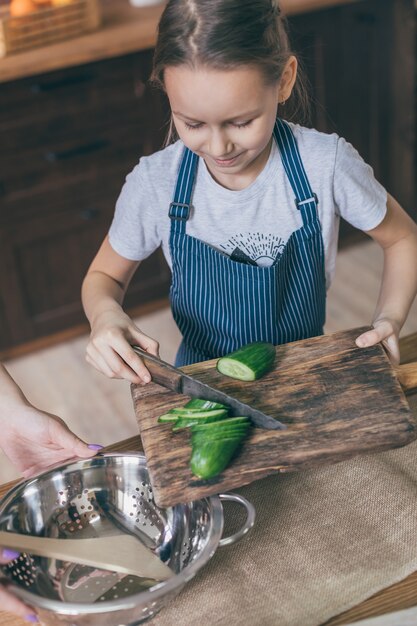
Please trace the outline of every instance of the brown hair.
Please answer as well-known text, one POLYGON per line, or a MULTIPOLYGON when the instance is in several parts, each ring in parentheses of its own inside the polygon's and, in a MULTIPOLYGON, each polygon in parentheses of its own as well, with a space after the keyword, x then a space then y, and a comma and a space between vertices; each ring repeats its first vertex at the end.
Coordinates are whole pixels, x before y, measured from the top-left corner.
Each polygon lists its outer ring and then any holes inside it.
MULTIPOLYGON (((169 0, 159 22, 157 43, 154 54, 153 69, 151 80, 164 90, 164 70, 170 66, 188 65, 192 67, 207 66, 214 69, 227 70, 243 65, 255 65, 262 71, 268 85, 278 81, 289 58, 292 54, 287 33, 286 22, 276 0, 169 0)), ((284 110, 286 119, 294 119, 308 116, 307 95, 303 80, 298 74, 296 84, 284 110)))

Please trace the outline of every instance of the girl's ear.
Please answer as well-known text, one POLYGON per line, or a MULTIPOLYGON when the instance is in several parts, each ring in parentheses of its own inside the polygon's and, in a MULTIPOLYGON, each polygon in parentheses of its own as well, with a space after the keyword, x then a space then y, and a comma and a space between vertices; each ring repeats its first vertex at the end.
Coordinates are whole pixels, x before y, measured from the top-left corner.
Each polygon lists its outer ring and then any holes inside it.
POLYGON ((291 55, 287 62, 285 66, 279 82, 278 89, 278 99, 279 103, 282 103, 289 99, 293 89, 297 76, 297 72, 298 64, 297 60, 295 56, 291 55))

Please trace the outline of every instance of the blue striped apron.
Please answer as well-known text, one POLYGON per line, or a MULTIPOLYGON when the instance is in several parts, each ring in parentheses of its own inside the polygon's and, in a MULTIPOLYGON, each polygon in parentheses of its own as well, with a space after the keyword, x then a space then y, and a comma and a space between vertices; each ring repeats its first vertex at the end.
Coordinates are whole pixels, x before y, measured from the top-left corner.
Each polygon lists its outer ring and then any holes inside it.
POLYGON ((303 226, 291 234, 282 254, 271 267, 260 267, 237 262, 208 244, 187 234, 186 229, 199 157, 185 147, 180 166, 173 200, 169 209, 171 224, 169 245, 172 259, 172 281, 170 296, 173 315, 183 337, 176 359, 177 366, 219 357, 253 341, 267 341, 276 345, 322 334, 325 317, 326 294, 324 264, 324 249, 317 209, 317 198, 310 187, 291 127, 285 122, 277 118, 274 133, 285 171, 294 192, 296 206, 301 214, 303 226))

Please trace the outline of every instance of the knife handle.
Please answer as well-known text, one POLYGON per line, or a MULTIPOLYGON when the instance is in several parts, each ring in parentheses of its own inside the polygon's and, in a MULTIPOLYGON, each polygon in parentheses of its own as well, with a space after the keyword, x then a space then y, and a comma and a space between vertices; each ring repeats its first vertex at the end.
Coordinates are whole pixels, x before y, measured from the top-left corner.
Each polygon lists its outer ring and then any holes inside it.
POLYGON ((145 364, 151 375, 153 382, 161 385, 173 391, 180 393, 182 392, 182 372, 178 369, 157 357, 148 353, 138 346, 134 345, 132 347, 135 352, 144 360, 145 364))

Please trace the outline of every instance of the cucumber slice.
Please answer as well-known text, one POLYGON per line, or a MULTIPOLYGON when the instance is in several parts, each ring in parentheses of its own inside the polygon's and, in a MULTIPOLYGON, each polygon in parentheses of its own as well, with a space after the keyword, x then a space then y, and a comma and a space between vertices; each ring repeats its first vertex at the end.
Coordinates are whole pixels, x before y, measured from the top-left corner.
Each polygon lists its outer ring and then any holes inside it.
POLYGON ((218 403, 202 399, 197 398, 193 398, 188 402, 184 405, 183 410, 193 410, 195 409, 199 410, 222 409, 228 409, 225 405, 218 403))
POLYGON ((191 417, 192 418, 178 418, 178 419, 173 426, 172 431, 174 432, 185 428, 203 424, 213 423, 221 418, 216 416, 208 415, 208 417, 195 419, 191 417))
MULTIPOLYGON (((214 429, 229 428, 242 425, 249 427, 250 425, 249 419, 246 417, 236 417, 224 419, 217 421, 210 425, 210 430, 214 429)), ((200 424, 202 425, 197 425, 193 431, 194 432, 205 431, 208 427, 204 424, 200 424)))
POLYGON ((178 415, 177 415, 173 413, 169 412, 166 414, 162 414, 164 415, 159 416, 157 422, 160 423, 175 423, 178 419, 178 415))
POLYGON ((188 408, 184 407, 179 407, 171 409, 167 412, 177 415, 181 414, 182 415, 187 415, 191 416, 197 413, 205 412, 210 413, 217 410, 222 410, 227 411, 229 410, 225 407, 220 406, 218 409, 214 408, 188 408))
POLYGON ((209 421, 215 421, 213 419, 222 420, 228 416, 228 410, 224 409, 216 409, 218 410, 196 411, 192 411, 192 412, 180 410, 173 410, 163 415, 158 418, 158 422, 165 423, 170 422, 175 423, 180 419, 191 419, 196 421, 201 420, 205 420, 207 417, 214 418, 209 421))
POLYGON ((191 413, 187 412, 182 412, 176 413, 177 418, 186 419, 191 419, 195 420, 204 419, 208 417, 215 418, 219 420, 222 420, 228 416, 228 410, 224 409, 218 409, 214 410, 201 411, 197 412, 197 411, 191 413))
MULTIPOLYGON (((193 436, 205 436, 206 434, 215 433, 238 432, 248 432, 251 426, 243 424, 239 424, 227 426, 220 426, 217 428, 201 428, 200 422, 199 424, 194 424, 195 428, 193 428, 192 433, 193 436)), ((204 426, 208 425, 210 423, 205 423, 204 426)))
POLYGON ((191 411, 182 410, 178 410, 173 414, 178 418, 182 418, 197 419, 204 418, 208 416, 215 416, 219 419, 222 419, 228 416, 228 409, 214 409, 212 410, 203 410, 197 411, 199 410, 191 411))
POLYGON ((242 434, 245 435, 249 432, 250 427, 239 425, 221 428, 217 428, 200 430, 194 430, 194 424, 192 430, 192 438, 196 439, 211 436, 220 436, 225 437, 229 435, 238 435, 242 434))
POLYGON ((271 343, 261 342, 254 342, 243 347, 217 360, 217 370, 221 373, 232 378, 244 381, 253 381, 259 378, 272 368, 275 358, 275 348, 271 343))
POLYGON ((211 441, 221 441, 224 439, 237 439, 238 441, 242 441, 247 438, 248 430, 239 430, 237 427, 233 430, 225 430, 221 432, 215 431, 208 433, 200 434, 202 433, 195 434, 191 436, 191 444, 193 448, 197 447, 202 444, 211 441))
POLYGON ((234 437, 235 438, 241 439, 245 438, 250 428, 250 423, 247 417, 236 417, 210 423, 192 425, 191 429, 192 437, 192 446, 199 445, 209 440, 217 440, 234 437))

